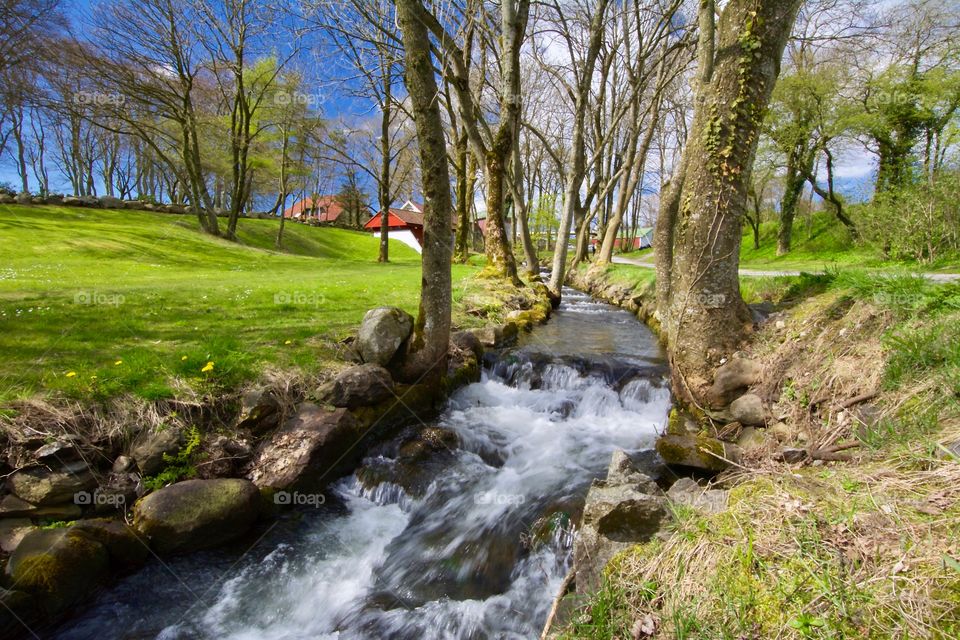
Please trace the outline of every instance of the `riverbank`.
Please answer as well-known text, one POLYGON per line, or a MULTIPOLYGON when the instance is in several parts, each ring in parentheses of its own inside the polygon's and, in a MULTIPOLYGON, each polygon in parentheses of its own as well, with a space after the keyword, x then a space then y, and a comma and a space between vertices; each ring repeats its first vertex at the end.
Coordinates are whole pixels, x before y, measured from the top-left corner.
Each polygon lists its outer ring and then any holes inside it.
MULTIPOLYGON (((954 638, 960 633, 960 464, 960 318, 958 285, 940 285, 911 277, 878 278, 859 273, 772 279, 755 282, 744 292, 755 309, 756 331, 733 360, 751 362, 748 392, 759 400, 754 422, 671 420, 670 430, 688 431, 735 447, 736 457, 701 482, 702 501, 670 501, 670 520, 654 538, 623 551, 606 566, 601 589, 576 598, 556 637, 583 638, 775 637, 954 638)), ((575 284, 650 321, 652 281, 648 270, 618 266, 601 270, 585 268, 570 276, 575 284)))
MULTIPOLYGON (((0 497, 0 559, 4 563, 0 637, 21 637, 43 628, 80 606, 98 589, 156 557, 164 558, 248 541, 287 507, 311 507, 322 501, 329 484, 351 472, 370 449, 410 424, 420 425, 437 414, 452 391, 478 379, 484 349, 503 347, 549 317, 552 308, 542 284, 519 289, 472 277, 455 295, 457 331, 451 339, 448 368, 427 380, 406 380, 400 373, 402 354, 415 320, 401 308, 381 307, 367 312, 360 327, 313 356, 320 361, 307 368, 270 367, 265 373, 196 388, 188 386, 155 399, 132 393, 100 395, 48 393, 8 402, 0 418, 5 481, 0 497)), ((221 372, 225 360, 206 356, 208 370, 221 372)), ((129 309, 120 306, 105 310, 119 320, 129 309)), ((323 327, 314 328, 322 334, 304 339, 328 339, 323 327)), ((244 248, 226 247, 225 252, 244 252, 244 248)))

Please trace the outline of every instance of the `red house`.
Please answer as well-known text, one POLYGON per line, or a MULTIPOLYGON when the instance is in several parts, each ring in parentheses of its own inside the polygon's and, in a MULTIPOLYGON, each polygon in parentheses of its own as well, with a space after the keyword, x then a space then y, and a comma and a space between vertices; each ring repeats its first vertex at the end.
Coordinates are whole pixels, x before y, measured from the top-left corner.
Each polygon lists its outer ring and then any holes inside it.
POLYGON ((335 223, 344 210, 335 195, 323 195, 310 198, 305 198, 298 201, 283 211, 283 217, 290 219, 317 224, 322 223, 335 223))
MULTIPOLYGON (((408 200, 401 208, 389 208, 387 220, 389 236, 393 239, 398 240, 420 252, 423 240, 423 206, 408 200)), ((375 215, 364 225, 364 229, 376 235, 380 233, 381 227, 382 211, 375 215)))
MULTIPOLYGON (((388 234, 391 239, 401 241, 420 253, 422 249, 423 237, 423 206, 408 200, 401 208, 389 208, 387 220, 388 224, 388 234)), ((371 232, 376 236, 380 234, 382 214, 378 212, 364 225, 364 229, 371 232)), ((456 228, 458 223, 456 215, 452 215, 452 229, 456 228)))

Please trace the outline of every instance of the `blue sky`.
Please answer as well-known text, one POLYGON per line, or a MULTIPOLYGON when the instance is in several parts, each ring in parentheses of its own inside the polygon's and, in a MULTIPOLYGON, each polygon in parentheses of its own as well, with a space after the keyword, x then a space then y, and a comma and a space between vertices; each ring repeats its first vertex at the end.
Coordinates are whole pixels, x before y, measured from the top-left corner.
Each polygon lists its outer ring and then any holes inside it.
MULTIPOLYGON (((309 49, 305 49, 298 60, 292 61, 295 67, 305 73, 315 88, 314 92, 321 97, 320 108, 324 116, 331 119, 341 117, 352 121, 364 119, 378 115, 373 105, 346 95, 342 88, 336 84, 334 77, 337 73, 335 62, 323 58, 322 63, 334 62, 334 65, 317 64, 317 59, 309 49), (309 78, 310 73, 317 72, 322 67, 322 72, 331 76, 326 78, 321 77, 309 78)), ((869 194, 869 189, 872 184, 876 161, 873 155, 852 145, 839 154, 836 170, 837 189, 852 199, 860 199, 869 194)), ((97 4, 97 0, 64 0, 63 7, 72 28, 79 33, 86 32, 85 21, 97 4)), ((0 161, 0 182, 18 185, 19 179, 8 153, 0 161)), ((56 192, 69 192, 69 182, 51 166, 51 189, 56 192)), ((275 46, 277 38, 267 46, 262 47, 264 52, 275 46)), ((286 51, 275 51, 281 56, 289 55, 289 45, 286 51)), ((31 184, 35 183, 31 175, 31 184)), ((368 189, 371 194, 375 191, 368 189)))

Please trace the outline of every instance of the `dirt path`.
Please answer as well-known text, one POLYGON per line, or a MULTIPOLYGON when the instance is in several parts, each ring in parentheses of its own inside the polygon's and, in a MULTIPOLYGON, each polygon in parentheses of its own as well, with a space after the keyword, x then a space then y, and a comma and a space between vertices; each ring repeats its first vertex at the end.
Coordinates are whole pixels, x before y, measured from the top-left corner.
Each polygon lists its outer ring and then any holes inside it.
MULTIPOLYGON (((802 272, 797 270, 773 270, 739 269, 739 275, 745 277, 767 277, 798 276, 802 272)), ((942 283, 960 281, 960 273, 930 273, 914 272, 914 275, 922 276, 928 280, 942 283)), ((652 254, 642 259, 634 259, 617 256, 613 256, 613 263, 628 264, 635 266, 647 268, 655 268, 652 254)), ((807 270, 803 272, 814 274, 822 274, 824 270, 807 270)))

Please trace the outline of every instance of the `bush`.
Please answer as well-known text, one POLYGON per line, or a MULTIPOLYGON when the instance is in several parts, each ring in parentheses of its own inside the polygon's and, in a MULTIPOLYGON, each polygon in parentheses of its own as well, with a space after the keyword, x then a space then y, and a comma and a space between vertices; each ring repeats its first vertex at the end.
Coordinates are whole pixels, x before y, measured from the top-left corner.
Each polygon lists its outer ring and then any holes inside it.
POLYGON ((897 260, 911 259, 923 263, 932 263, 947 253, 960 249, 960 172, 943 173, 933 184, 918 184, 878 194, 873 204, 864 210, 864 231, 868 238, 882 247, 887 257, 897 260))

